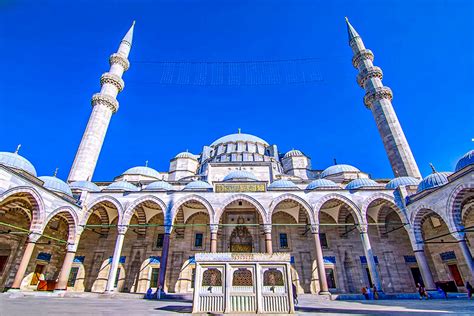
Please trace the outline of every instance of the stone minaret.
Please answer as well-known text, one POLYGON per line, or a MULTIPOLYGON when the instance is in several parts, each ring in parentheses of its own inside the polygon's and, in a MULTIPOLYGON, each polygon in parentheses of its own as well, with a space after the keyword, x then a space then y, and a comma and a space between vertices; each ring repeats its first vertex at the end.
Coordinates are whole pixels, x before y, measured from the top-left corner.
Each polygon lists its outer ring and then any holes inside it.
POLYGON ((110 66, 110 71, 103 74, 100 79, 101 87, 101 91, 93 95, 91 102, 93 108, 88 123, 77 152, 68 179, 69 182, 91 180, 94 172, 112 114, 118 111, 119 104, 116 98, 119 92, 123 91, 124 85, 122 78, 123 73, 128 70, 130 65, 128 58, 131 47, 135 22, 134 22, 122 40, 118 49, 117 53, 112 54, 109 59, 110 66))
POLYGON ((372 111, 381 137, 395 176, 411 176, 417 178, 421 178, 419 170, 391 102, 393 95, 391 89, 382 85, 382 78, 383 74, 381 69, 373 65, 374 55, 370 50, 366 49, 360 36, 346 18, 349 40, 349 44, 351 47, 354 55, 352 60, 353 66, 359 70, 357 81, 360 86, 367 91, 363 99, 366 106, 372 111))

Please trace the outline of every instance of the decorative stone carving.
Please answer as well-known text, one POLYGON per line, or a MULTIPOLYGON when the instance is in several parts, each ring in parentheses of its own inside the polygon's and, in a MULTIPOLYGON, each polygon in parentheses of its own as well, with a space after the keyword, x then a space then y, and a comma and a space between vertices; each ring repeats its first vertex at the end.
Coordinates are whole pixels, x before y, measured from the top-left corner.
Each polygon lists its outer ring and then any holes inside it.
POLYGON ((118 101, 114 98, 105 94, 97 93, 92 96, 91 104, 94 106, 100 104, 105 105, 114 113, 118 111, 119 105, 118 101))
POLYGON ((319 232, 319 225, 311 225, 310 227, 312 235, 313 234, 318 234, 319 232))
POLYGON ((366 224, 360 224, 358 227, 359 231, 361 234, 364 233, 368 233, 368 225, 366 224))
POLYGON ((391 101, 393 98, 393 94, 390 88, 383 86, 385 87, 378 87, 374 89, 368 90, 364 97, 364 103, 368 109, 369 108, 370 108, 373 102, 382 99, 387 99, 391 101))
POLYGON ((121 55, 116 53, 113 53, 109 58, 109 63, 112 67, 113 64, 117 64, 121 65, 124 69, 124 72, 128 70, 130 66, 130 63, 128 59, 121 55))
POLYGON ((101 85, 107 84, 111 84, 115 86, 118 90, 120 92, 123 90, 124 86, 124 81, 118 76, 114 74, 107 72, 102 75, 100 81, 101 85))
POLYGON ((209 226, 211 234, 212 233, 217 233, 219 228, 219 225, 217 224, 210 224, 209 226))
POLYGON ((380 68, 376 66, 372 66, 372 67, 364 69, 357 75, 357 81, 360 87, 364 88, 365 83, 368 79, 376 77, 382 80, 383 76, 383 72, 382 72, 381 68, 380 68))
POLYGON ((366 50, 362 50, 353 56, 352 61, 354 67, 357 68, 362 60, 366 59, 370 59, 372 62, 374 59, 374 55, 371 50, 365 49, 366 50))
POLYGON ((281 261, 290 262, 290 253, 275 253, 271 254, 265 253, 195 253, 195 261, 206 262, 222 261, 229 262, 241 262, 264 261, 270 262, 277 261, 281 261))

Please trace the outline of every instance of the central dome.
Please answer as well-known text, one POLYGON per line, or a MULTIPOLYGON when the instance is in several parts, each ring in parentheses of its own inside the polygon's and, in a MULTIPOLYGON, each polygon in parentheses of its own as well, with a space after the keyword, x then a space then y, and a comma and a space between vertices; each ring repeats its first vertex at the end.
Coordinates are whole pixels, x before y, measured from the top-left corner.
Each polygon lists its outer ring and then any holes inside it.
POLYGON ((266 146, 270 145, 266 142, 266 141, 256 136, 248 134, 240 133, 236 133, 234 134, 230 134, 222 137, 213 142, 213 143, 209 146, 214 147, 220 144, 223 144, 231 142, 233 143, 238 142, 251 142, 264 144, 266 146))

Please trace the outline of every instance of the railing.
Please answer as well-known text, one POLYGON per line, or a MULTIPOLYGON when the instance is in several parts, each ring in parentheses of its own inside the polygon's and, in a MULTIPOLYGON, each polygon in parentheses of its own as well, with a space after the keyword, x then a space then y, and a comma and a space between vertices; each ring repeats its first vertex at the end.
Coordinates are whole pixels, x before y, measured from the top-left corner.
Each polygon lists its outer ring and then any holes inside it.
POLYGON ((230 306, 231 312, 256 312, 256 297, 254 293, 245 294, 241 293, 237 294, 231 293, 230 298, 230 306))
POLYGON ((280 294, 275 294, 271 293, 273 294, 263 294, 263 312, 270 313, 288 313, 289 305, 288 299, 288 295, 286 293, 280 294))

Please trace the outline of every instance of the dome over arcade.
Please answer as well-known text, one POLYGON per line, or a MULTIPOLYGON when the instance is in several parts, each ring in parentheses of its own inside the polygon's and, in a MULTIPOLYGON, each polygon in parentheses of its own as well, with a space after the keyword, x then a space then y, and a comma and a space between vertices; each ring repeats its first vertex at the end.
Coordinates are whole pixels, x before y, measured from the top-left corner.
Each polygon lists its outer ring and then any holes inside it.
POLYGON ((100 189, 97 185, 92 182, 88 181, 76 181, 69 184, 70 188, 74 190, 78 190, 92 192, 96 192, 100 191, 100 189))
POLYGON ((158 171, 147 166, 136 166, 138 167, 133 167, 125 171, 122 175, 137 175, 149 177, 154 178, 160 178, 160 175, 158 171))
POLYGON ((34 176, 38 176, 34 167, 27 159, 23 157, 18 154, 18 148, 16 152, 13 153, 9 152, 0 152, 0 164, 4 165, 8 167, 26 172, 34 176))
POLYGON ((324 179, 317 179, 308 184, 308 185, 306 188, 306 190, 313 190, 321 188, 340 188, 336 183, 330 180, 324 179))
POLYGON ((197 160, 197 159, 196 155, 193 154, 187 151, 179 153, 174 157, 177 158, 188 158, 192 159, 197 160))
POLYGON ((464 168, 469 165, 474 164, 474 150, 470 150, 463 156, 459 159, 456 165, 455 170, 456 172, 464 168))
POLYGON ((63 194, 73 197, 72 192, 69 186, 63 181, 55 176, 43 176, 39 177, 39 179, 44 182, 43 187, 57 193, 63 194))
POLYGON ((434 172, 426 177, 419 183, 418 187, 417 192, 422 192, 422 191, 438 187, 443 185, 449 182, 448 177, 448 176, 452 174, 451 172, 438 172, 434 171, 434 172))
POLYGON ((173 186, 167 182, 165 181, 156 181, 149 184, 145 187, 145 190, 156 191, 168 191, 173 190, 173 186))
POLYGON ((140 190, 139 188, 132 184, 126 181, 115 181, 117 182, 113 182, 106 187, 105 190, 124 191, 128 191, 135 192, 140 190))
POLYGON ((353 180, 346 185, 345 189, 350 190, 354 190, 362 188, 375 187, 379 187, 382 185, 371 179, 365 178, 359 178, 353 180))
POLYGON ((224 177, 223 181, 258 181, 258 178, 252 173, 248 171, 242 170, 237 170, 231 172, 227 175, 224 177))
POLYGON ((360 170, 353 166, 345 164, 336 164, 325 169, 321 174, 321 178, 324 178, 333 175, 346 172, 360 172, 360 170))
POLYGON ((266 145, 264 146, 268 146, 268 143, 264 140, 256 136, 249 134, 240 133, 236 133, 234 134, 230 134, 222 137, 214 141, 214 142, 209 146, 214 147, 220 144, 242 142, 247 142, 260 143, 266 145))
POLYGON ((304 156, 302 157, 306 156, 299 150, 293 149, 289 151, 284 155, 284 158, 293 157, 299 157, 304 156))
POLYGON ((277 180, 271 183, 268 187, 268 189, 286 189, 284 190, 291 189, 299 189, 297 185, 291 181, 290 180, 286 180, 280 179, 282 180, 277 180))
POLYGON ((396 189, 400 186, 414 185, 418 185, 420 182, 420 180, 416 178, 412 177, 405 176, 403 177, 398 177, 393 179, 389 182, 386 184, 385 188, 388 189, 396 189))
POLYGON ((195 180, 187 184, 187 185, 182 189, 186 191, 201 190, 210 190, 214 187, 207 182, 199 180, 195 180))

